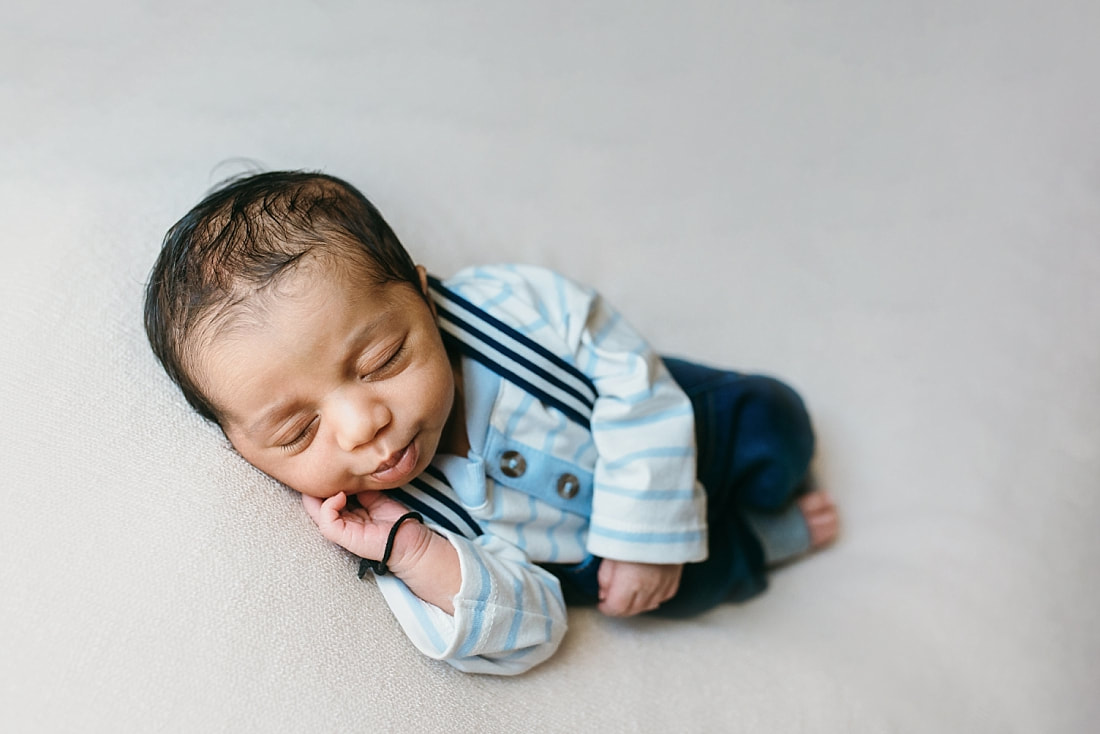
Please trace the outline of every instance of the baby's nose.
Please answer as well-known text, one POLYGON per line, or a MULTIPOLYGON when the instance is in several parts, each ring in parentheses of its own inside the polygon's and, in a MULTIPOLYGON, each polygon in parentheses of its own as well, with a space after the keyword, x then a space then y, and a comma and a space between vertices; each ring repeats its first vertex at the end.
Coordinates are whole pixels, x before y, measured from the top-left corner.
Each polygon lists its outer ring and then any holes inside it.
POLYGON ((333 401, 332 412, 335 440, 342 451, 351 452, 370 442, 389 421, 389 411, 381 403, 368 399, 363 396, 344 395, 333 401))

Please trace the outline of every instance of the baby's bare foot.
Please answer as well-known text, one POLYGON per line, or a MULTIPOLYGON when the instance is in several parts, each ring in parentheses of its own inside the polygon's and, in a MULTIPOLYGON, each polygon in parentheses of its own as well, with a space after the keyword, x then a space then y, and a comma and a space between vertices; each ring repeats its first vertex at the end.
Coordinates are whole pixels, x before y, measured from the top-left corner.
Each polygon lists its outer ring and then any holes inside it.
POLYGON ((797 504, 803 515, 810 533, 811 549, 818 550, 830 544, 837 538, 839 531, 839 516, 835 505, 830 495, 825 490, 815 490, 804 495, 797 500, 797 504))

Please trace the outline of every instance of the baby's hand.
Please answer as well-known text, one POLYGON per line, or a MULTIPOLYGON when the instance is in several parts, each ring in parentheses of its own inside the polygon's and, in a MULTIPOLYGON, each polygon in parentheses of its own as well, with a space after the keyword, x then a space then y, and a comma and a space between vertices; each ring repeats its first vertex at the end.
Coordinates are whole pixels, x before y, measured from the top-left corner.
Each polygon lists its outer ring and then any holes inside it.
MULTIPOLYGON (((395 521, 409 510, 379 491, 370 491, 355 495, 360 506, 349 509, 346 494, 342 492, 323 501, 318 498, 302 495, 302 502, 307 512, 317 525, 324 537, 363 558, 378 560, 383 556, 389 533, 395 521)), ((431 531, 419 523, 404 523, 398 531, 391 556, 390 566, 396 568, 404 557, 417 552, 416 548, 427 541, 420 535, 430 535, 431 531)))
POLYGON ((651 564, 603 559, 598 571, 599 595, 599 611, 610 616, 632 616, 642 612, 654 610, 664 602, 673 597, 678 589, 683 568, 683 564, 651 564))

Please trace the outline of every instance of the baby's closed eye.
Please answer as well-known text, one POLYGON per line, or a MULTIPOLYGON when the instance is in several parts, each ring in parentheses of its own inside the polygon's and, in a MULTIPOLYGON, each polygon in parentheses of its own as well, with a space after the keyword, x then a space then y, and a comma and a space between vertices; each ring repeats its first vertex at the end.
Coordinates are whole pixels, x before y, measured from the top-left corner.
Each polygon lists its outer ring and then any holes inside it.
POLYGON ((319 417, 315 416, 309 423, 295 433, 289 441, 282 442, 278 444, 279 448, 288 453, 292 453, 305 447, 314 435, 319 424, 319 417))
POLYGON ((361 380, 370 381, 384 379, 394 373, 407 354, 406 343, 404 339, 392 349, 380 364, 376 366, 370 365, 365 365, 359 371, 361 380))

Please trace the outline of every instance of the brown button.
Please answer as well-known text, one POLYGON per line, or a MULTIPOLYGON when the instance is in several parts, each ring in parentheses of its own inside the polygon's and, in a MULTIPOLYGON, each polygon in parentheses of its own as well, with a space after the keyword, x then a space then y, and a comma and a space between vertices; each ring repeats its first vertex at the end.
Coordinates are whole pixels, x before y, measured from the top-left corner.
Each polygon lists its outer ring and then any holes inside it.
POLYGON ((518 451, 510 450, 502 453, 500 459, 500 470, 507 476, 511 478, 517 478, 522 476, 526 470, 526 460, 518 451))
POLYGON ((577 495, 580 489, 580 483, 577 477, 570 473, 565 473, 559 477, 557 484, 557 493, 564 499, 571 499, 577 495))

